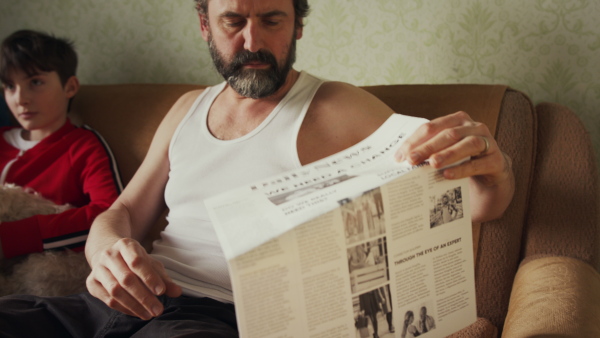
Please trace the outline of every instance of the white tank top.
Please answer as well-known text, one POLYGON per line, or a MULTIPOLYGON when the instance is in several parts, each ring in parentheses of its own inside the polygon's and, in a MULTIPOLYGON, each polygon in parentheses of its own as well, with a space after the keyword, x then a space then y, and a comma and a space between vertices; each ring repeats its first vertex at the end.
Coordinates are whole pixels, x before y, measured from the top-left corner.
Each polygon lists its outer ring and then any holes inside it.
POLYGON ((307 110, 316 92, 323 81, 302 71, 296 83, 265 120, 254 130, 239 138, 231 140, 219 140, 210 133, 207 126, 208 111, 215 99, 225 87, 225 83, 206 89, 197 99, 174 133, 169 149, 170 171, 165 193, 165 200, 169 208, 168 225, 153 246, 153 256, 162 262, 173 280, 183 288, 184 294, 203 297, 208 297, 227 302, 233 302, 230 279, 227 265, 215 231, 204 206, 204 200, 221 192, 254 182, 301 166, 297 151, 296 143, 299 130, 307 110))

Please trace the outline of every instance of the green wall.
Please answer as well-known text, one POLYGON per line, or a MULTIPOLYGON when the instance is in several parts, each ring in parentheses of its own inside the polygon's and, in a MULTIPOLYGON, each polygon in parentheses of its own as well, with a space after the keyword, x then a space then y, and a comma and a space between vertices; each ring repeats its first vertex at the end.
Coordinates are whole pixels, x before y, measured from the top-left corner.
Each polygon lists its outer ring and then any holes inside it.
MULTIPOLYGON (((401 83, 504 83, 527 93, 535 103, 543 101, 559 102, 570 107, 581 117, 591 134, 600 158, 600 27, 600 0, 309 0, 313 10, 307 20, 304 35, 299 44, 297 69, 303 69, 325 78, 345 81, 358 85, 401 83)), ((201 38, 192 0, 0 0, 0 39, 20 28, 43 29, 74 40, 81 59, 79 74, 81 81, 88 84, 139 82, 191 83, 214 84, 221 80, 212 68, 205 43, 201 38)))

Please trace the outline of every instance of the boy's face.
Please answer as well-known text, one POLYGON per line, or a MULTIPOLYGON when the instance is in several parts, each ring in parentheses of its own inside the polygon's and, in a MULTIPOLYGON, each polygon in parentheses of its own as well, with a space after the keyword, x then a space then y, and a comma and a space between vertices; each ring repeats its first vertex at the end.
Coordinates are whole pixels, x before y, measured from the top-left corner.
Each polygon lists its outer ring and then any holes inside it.
POLYGON ((31 77, 21 70, 17 70, 10 73, 10 83, 3 84, 5 98, 13 115, 25 130, 29 132, 25 137, 32 140, 40 140, 57 130, 65 123, 69 99, 73 97, 77 91, 79 85, 76 77, 71 77, 63 87, 57 71, 46 72, 40 71, 31 77))

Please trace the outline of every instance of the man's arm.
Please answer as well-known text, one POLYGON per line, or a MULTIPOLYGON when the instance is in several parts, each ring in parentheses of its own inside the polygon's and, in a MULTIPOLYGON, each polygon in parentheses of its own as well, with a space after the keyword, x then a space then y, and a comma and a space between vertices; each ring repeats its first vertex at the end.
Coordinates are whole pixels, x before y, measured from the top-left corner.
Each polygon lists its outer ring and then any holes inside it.
POLYGON ((162 313, 163 307, 155 296, 163 294, 178 296, 182 291, 167 275, 161 263, 150 257, 139 243, 165 207, 164 200, 164 191, 168 178, 169 168, 168 149, 172 135, 200 92, 194 91, 186 94, 179 99, 163 120, 157 130, 144 161, 121 195, 107 211, 97 217, 92 225, 85 249, 87 259, 93 269, 87 280, 87 287, 91 294, 100 299, 113 309, 144 319, 149 319, 162 313))
MULTIPOLYGON (((418 164, 429 158, 433 168, 442 168, 468 157, 472 159, 458 166, 446 169, 442 172, 447 179, 455 179, 470 177, 470 185, 473 221, 480 222, 495 219, 501 216, 508 206, 514 193, 514 180, 510 158, 500 150, 489 130, 484 124, 472 120, 467 113, 459 112, 430 121, 419 128, 412 136, 407 139, 396 155, 399 161, 407 160, 414 165, 418 164)), ((310 163, 345 149, 361 141, 372 133, 394 112, 376 97, 359 88, 339 82, 328 82, 323 84, 315 96, 301 129, 298 139, 298 151, 302 165, 310 163)))
POLYGON ((496 219, 502 215, 512 199, 514 192, 514 179, 511 158, 501 151, 486 125, 472 120, 466 112, 458 112, 453 114, 435 119, 418 128, 416 132, 404 142, 396 155, 399 160, 406 160, 414 166, 429 158, 432 168, 442 168, 469 157, 469 160, 455 167, 444 169, 443 174, 447 179, 455 179, 470 177, 470 186, 473 222, 482 222, 496 219))

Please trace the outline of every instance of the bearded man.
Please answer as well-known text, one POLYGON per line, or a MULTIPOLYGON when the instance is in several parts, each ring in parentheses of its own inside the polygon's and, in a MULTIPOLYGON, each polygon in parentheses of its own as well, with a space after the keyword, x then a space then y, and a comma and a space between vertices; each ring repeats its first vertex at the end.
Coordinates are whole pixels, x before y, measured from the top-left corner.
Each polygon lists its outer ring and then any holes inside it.
MULTIPOLYGON (((95 220, 87 242, 86 255, 93 270, 87 282, 89 292, 66 299, 42 299, 14 298, 0 300, 0 318, 7 318, 7 332, 27 333, 31 336, 48 335, 50 329, 69 327, 70 335, 87 336, 114 334, 125 336, 157 336, 236 337, 237 333, 231 285, 226 261, 203 203, 205 199, 227 190, 299 167, 343 150, 361 141, 377 129, 394 111, 367 92, 349 84, 324 81, 307 73, 293 69, 296 41, 303 35, 303 20, 309 9, 307 0, 196 0, 202 36, 208 42, 213 60, 226 82, 204 90, 187 93, 177 101, 158 128, 147 155, 134 177, 112 207, 95 220), (149 255, 139 243, 167 205, 169 209, 169 223, 149 255), (19 319, 35 304, 43 304, 34 316, 30 310, 28 320, 38 323, 44 319, 43 331, 35 331, 37 327, 18 327, 19 319), (8 307, 15 309, 10 316, 1 312, 8 307), (81 323, 71 318, 90 318, 81 323)), ((484 125, 472 121, 466 113, 457 113, 430 122, 408 139, 397 155, 398 159, 417 164, 428 158, 432 166, 440 168, 468 156, 477 156, 471 161, 444 171, 446 178, 472 177, 473 211, 474 221, 483 221, 500 216, 512 198, 513 190, 512 171, 490 133, 484 125)))

